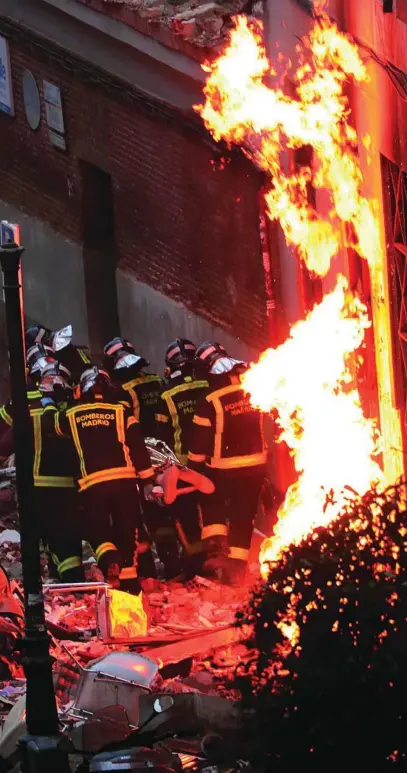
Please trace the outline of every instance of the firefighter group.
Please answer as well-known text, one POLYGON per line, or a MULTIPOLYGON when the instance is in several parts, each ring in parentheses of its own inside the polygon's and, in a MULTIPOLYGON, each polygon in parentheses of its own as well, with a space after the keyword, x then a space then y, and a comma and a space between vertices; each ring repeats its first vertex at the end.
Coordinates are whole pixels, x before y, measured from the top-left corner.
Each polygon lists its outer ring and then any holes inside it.
MULTIPOLYGON (((186 339, 177 339, 169 345, 165 354, 165 379, 148 371, 149 364, 130 341, 117 337, 105 345, 103 362, 94 365, 86 351, 72 344, 72 326, 56 332, 39 326, 26 330, 27 395, 33 434, 34 517, 47 555, 50 575, 61 582, 76 583, 85 579, 82 557, 82 544, 89 543, 95 556, 91 578, 108 582, 114 588, 136 594, 140 591, 140 578, 155 577, 159 565, 166 580, 201 575, 231 586, 244 583, 255 516, 266 471, 267 452, 264 439, 262 414, 254 409, 241 385, 241 376, 248 364, 231 358, 222 344, 208 341, 198 346, 186 339), (182 469, 195 471, 211 482, 208 487, 175 498, 164 506, 148 448, 149 438, 156 438, 170 448, 182 469)), ((0 409, 0 456, 5 460, 13 451, 13 407, 11 400, 0 409)))

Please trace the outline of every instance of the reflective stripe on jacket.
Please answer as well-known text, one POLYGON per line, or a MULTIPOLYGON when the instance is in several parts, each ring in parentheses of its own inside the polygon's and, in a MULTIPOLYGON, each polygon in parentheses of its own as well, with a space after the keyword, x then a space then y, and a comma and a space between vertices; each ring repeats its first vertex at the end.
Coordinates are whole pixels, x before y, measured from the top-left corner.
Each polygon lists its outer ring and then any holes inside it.
POLYGON ((218 469, 231 469, 264 465, 267 459, 267 452, 263 432, 263 414, 251 406, 249 397, 242 389, 239 376, 228 374, 214 378, 211 384, 211 391, 198 404, 193 421, 193 432, 188 457, 189 461, 195 463, 206 463, 207 466, 218 469))
POLYGON ((189 376, 180 377, 162 393, 156 419, 159 426, 159 437, 166 442, 181 462, 186 464, 193 431, 193 419, 197 405, 201 397, 208 392, 209 386, 208 382, 204 380, 194 380, 189 376))
POLYGON ((136 418, 132 415, 130 407, 118 402, 109 402, 96 399, 90 402, 80 402, 67 410, 66 414, 60 414, 55 428, 58 434, 69 434, 72 438, 75 446, 79 468, 77 479, 79 489, 84 490, 93 485, 109 481, 139 477, 145 479, 153 478, 154 472, 136 418))

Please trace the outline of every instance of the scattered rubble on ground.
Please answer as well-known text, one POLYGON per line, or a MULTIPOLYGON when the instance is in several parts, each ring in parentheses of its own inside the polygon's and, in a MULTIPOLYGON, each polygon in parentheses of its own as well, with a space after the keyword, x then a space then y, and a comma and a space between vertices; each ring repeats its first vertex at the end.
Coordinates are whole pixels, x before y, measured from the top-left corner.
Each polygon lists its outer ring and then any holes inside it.
MULTIPOLYGON (((110 608, 106 600, 112 592, 103 582, 93 586, 88 583, 83 590, 61 589, 49 582, 44 586, 45 608, 51 641, 51 653, 54 659, 54 677, 59 714, 67 732, 79 732, 84 720, 80 718, 78 694, 91 669, 105 670, 112 661, 112 654, 117 653, 118 662, 127 661, 135 672, 134 687, 137 691, 137 661, 144 656, 156 664, 151 688, 153 692, 179 695, 192 693, 216 700, 223 698, 235 700, 238 696, 225 686, 238 663, 247 659, 247 651, 238 641, 233 622, 245 589, 228 589, 202 578, 196 578, 188 583, 166 582, 151 579, 143 580, 143 604, 146 617, 143 635, 115 640, 105 619, 110 608)), ((19 716, 24 710, 25 682, 20 653, 13 648, 22 628, 22 596, 20 539, 14 491, 12 485, 0 483, 0 562, 11 579, 11 584, 5 580, 0 606, 0 715, 0 726, 4 725, 14 706, 19 716)), ((94 557, 87 549, 84 556, 89 579, 93 579, 94 557)), ((44 580, 47 576, 46 558, 42 556, 44 580)), ((101 710, 107 710, 102 698, 98 698, 101 710)), ((133 685, 122 681, 124 691, 133 685)), ((19 733, 24 733, 24 722, 20 723, 19 733)), ((132 630, 124 625, 118 632, 132 630)), ((103 725, 103 732, 110 730, 103 725)))

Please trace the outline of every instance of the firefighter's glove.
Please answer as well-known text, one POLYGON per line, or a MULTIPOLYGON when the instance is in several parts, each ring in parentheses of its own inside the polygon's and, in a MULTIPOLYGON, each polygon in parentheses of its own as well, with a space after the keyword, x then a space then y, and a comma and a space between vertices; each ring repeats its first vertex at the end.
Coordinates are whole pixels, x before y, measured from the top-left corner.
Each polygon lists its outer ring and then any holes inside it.
POLYGON ((163 488, 159 485, 153 482, 149 482, 144 485, 143 493, 145 500, 151 502, 155 502, 159 504, 164 504, 164 492, 163 488))

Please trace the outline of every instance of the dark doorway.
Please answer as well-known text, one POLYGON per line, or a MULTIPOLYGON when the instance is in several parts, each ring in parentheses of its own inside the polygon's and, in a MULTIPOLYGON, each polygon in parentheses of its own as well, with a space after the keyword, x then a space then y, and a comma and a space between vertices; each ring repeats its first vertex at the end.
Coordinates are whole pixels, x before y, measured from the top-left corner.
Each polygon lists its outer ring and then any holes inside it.
POLYGON ((90 348, 93 355, 100 358, 104 346, 110 338, 120 333, 118 311, 116 283, 116 263, 113 192, 111 176, 94 165, 80 161, 82 200, 82 224, 84 271, 90 348))

